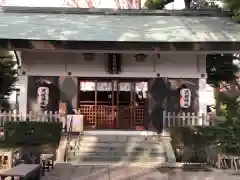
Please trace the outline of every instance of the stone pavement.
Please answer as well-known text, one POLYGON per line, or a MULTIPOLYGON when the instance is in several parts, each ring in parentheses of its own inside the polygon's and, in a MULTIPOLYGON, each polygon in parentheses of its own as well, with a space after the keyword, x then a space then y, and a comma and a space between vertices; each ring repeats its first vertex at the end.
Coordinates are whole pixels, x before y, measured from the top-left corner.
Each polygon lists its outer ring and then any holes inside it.
POLYGON ((161 169, 145 167, 115 166, 109 166, 93 165, 95 166, 87 165, 82 165, 74 166, 70 164, 64 163, 56 164, 55 169, 51 172, 47 173, 41 180, 240 180, 240 172, 234 172, 212 171, 206 172, 202 171, 198 171, 194 172, 190 170, 186 171, 179 169, 166 169, 168 168, 161 169))

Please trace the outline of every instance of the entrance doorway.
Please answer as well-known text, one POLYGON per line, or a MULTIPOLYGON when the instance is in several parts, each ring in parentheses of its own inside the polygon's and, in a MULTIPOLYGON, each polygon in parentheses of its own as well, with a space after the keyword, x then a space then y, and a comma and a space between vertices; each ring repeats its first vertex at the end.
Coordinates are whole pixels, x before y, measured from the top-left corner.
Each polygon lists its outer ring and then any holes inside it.
POLYGON ((84 129, 125 129, 123 130, 132 129, 146 129, 145 123, 146 119, 147 111, 147 81, 125 80, 100 80, 80 80, 79 83, 80 87, 79 96, 79 105, 80 111, 84 116, 84 129))

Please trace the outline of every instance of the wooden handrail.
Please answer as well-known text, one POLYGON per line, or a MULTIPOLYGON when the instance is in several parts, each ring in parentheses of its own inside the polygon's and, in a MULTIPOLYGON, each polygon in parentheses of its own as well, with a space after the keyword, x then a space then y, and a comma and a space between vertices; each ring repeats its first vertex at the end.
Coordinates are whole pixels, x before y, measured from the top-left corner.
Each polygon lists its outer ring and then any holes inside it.
POLYGON ((72 115, 70 122, 68 132, 68 143, 71 139, 72 135, 72 125, 73 117, 72 115))
POLYGON ((72 124, 73 120, 73 116, 72 116, 70 121, 68 130, 67 141, 67 145, 64 157, 64 160, 66 163, 67 159, 67 150, 69 146, 70 142, 72 138, 72 126, 73 122, 72 124))

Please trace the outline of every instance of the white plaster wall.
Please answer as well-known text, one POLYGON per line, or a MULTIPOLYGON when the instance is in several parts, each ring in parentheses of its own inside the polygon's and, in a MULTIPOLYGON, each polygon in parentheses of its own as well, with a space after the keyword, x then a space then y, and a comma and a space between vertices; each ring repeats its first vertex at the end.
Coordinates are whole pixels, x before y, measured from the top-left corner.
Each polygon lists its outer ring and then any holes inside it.
POLYGON ((82 53, 78 53, 42 52, 26 52, 22 52, 22 66, 27 75, 42 76, 42 75, 49 76, 66 76, 68 72, 72 72, 72 76, 87 77, 156 77, 156 73, 160 73, 160 77, 184 78, 200 78, 201 74, 205 74, 206 67, 205 60, 205 55, 198 55, 191 53, 178 53, 161 54, 159 58, 157 55, 148 55, 145 62, 136 62, 134 55, 136 54, 122 54, 122 73, 116 75, 112 75, 107 72, 107 58, 108 58, 106 54, 96 54, 94 61, 85 61, 83 57, 82 53))
MULTIPOLYGON (((67 72, 72 72, 72 76, 87 77, 156 77, 156 73, 160 73, 161 77, 182 78, 200 78, 202 74, 206 73, 205 55, 197 55, 192 53, 184 54, 180 53, 162 54, 160 58, 156 55, 149 55, 145 62, 136 62, 134 55, 128 54, 123 55, 123 62, 122 73, 118 75, 111 75, 107 73, 106 68, 107 54, 97 54, 95 60, 91 62, 88 62, 83 59, 83 55, 80 53, 39 52, 30 52, 26 51, 21 53, 22 57, 22 67, 26 74, 26 75, 41 76, 67 76, 67 72)), ((20 76, 20 98, 19 102, 20 108, 20 112, 24 115, 26 115, 27 105, 27 76, 20 76)), ((205 93, 206 85, 206 78, 201 78, 199 82, 199 113, 203 113, 206 114, 206 102, 203 100, 207 98, 205 93)))

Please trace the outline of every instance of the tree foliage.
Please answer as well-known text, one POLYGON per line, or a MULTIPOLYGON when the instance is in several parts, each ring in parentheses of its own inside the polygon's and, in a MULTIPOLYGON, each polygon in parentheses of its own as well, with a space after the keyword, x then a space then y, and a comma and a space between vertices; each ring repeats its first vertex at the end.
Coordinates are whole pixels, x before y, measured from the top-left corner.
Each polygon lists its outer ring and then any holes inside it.
POLYGON ((221 82, 229 82, 235 79, 236 79, 236 73, 238 70, 238 69, 237 65, 233 63, 236 58, 234 55, 235 54, 208 54, 206 58, 206 64, 207 68, 208 80, 207 78, 208 83, 214 85, 215 87, 219 87, 221 82))
POLYGON ((204 129, 204 132, 202 132, 203 136, 208 140, 209 144, 213 145, 218 146, 221 153, 234 154, 239 154, 240 144, 240 102, 237 96, 233 97, 231 97, 225 94, 226 93, 221 93, 220 95, 221 103, 226 107, 220 111, 220 115, 218 117, 215 121, 214 126, 204 129))
POLYGON ((227 4, 230 10, 240 10, 240 1, 238 0, 225 0, 225 1, 227 4))
POLYGON ((174 2, 174 0, 148 0, 145 2, 145 6, 149 9, 163 9, 165 6, 166 5, 172 2, 174 2))
POLYGON ((9 107, 8 98, 12 91, 13 91, 15 83, 17 80, 17 69, 15 68, 16 62, 13 61, 13 57, 9 52, 4 50, 0 50, 0 109, 10 108, 9 107))
POLYGON ((234 154, 239 153, 238 150, 240 147, 240 103, 239 99, 240 95, 239 67, 237 63, 240 57, 235 54, 212 54, 207 56, 207 63, 208 81, 217 86, 220 91, 217 96, 216 100, 219 105, 218 115, 214 122, 214 126, 209 128, 205 128, 202 133, 205 139, 207 139, 209 143, 218 147, 221 153, 234 154))
MULTIPOLYGON (((235 16, 238 15, 240 16, 239 13, 240 6, 240 2, 239 0, 182 0, 185 4, 185 8, 188 9, 200 9, 209 7, 214 8, 222 8, 218 6, 221 2, 222 1, 222 3, 226 3, 227 7, 235 13, 235 16)), ((174 2, 174 0, 147 0, 145 4, 145 6, 149 9, 164 9, 165 6, 170 3, 174 2)))

